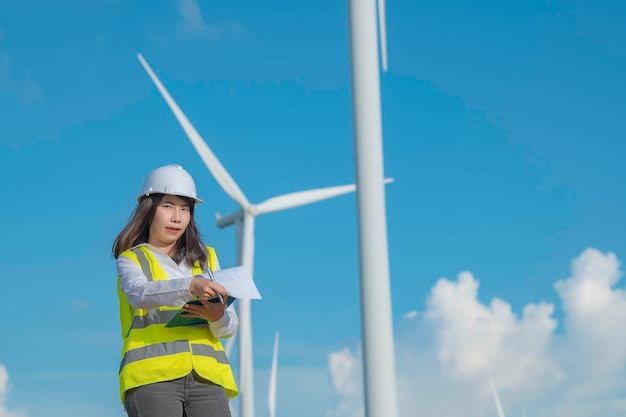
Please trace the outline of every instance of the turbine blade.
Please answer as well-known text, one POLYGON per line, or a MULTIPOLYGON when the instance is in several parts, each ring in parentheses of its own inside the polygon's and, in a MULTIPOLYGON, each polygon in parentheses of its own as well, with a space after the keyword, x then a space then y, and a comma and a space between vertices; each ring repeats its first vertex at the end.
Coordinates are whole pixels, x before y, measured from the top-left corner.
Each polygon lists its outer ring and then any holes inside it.
MULTIPOLYGON (((255 206, 256 214, 264 214, 309 204, 334 197, 356 191, 356 185, 352 184, 346 185, 314 189, 286 194, 268 199, 261 203, 255 206)), ((385 184, 393 182, 392 177, 384 180, 385 184)))
POLYGON ((276 397, 276 390, 277 368, 278 353, 279 335, 278 330, 275 335, 275 340, 274 345, 273 356, 270 375, 269 388, 268 401, 269 417, 275 417, 276 397))
POLYGON ((356 190, 356 186, 354 184, 350 185, 347 185, 323 188, 297 192, 287 194, 271 198, 257 205, 256 208, 259 214, 263 214, 308 204, 338 196, 344 194, 352 192, 356 190))
POLYGON ((496 388, 495 384, 492 378, 490 376, 490 383, 494 400, 498 414, 498 417, 506 417, 501 404, 497 389, 496 388))
POLYGON ((387 44, 386 23, 386 19, 385 0, 378 0, 377 3, 378 7, 379 37, 381 55, 382 67, 384 72, 386 72, 388 67, 387 62, 387 44))
POLYGON ((226 344, 224 348, 227 357, 229 357, 233 347, 236 335, 232 335, 231 337, 227 339, 226 344))
POLYGON ((250 205, 246 197, 232 178, 205 142, 170 95, 141 54, 137 54, 138 59, 167 103, 173 113, 201 158, 217 182, 226 193, 242 207, 246 208, 250 205))

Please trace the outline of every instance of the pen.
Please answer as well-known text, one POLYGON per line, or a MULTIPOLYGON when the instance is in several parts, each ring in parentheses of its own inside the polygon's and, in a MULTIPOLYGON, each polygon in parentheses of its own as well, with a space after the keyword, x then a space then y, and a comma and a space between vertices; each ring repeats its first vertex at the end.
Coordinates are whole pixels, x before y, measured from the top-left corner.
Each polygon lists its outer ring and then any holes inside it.
MULTIPOLYGON (((209 276, 209 278, 212 282, 217 284, 212 271, 211 268, 207 268, 209 276)), ((221 293, 217 293, 220 303, 224 304, 224 301, 222 296, 221 293)))

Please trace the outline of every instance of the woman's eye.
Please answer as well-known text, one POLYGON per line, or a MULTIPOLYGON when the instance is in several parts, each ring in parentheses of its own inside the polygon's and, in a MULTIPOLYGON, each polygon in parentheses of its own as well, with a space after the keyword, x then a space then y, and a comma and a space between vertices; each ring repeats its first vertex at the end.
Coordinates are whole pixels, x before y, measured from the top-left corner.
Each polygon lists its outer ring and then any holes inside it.
POLYGON ((190 208, 189 207, 183 207, 182 211, 183 210, 184 211, 188 211, 186 212, 190 211, 190 208))

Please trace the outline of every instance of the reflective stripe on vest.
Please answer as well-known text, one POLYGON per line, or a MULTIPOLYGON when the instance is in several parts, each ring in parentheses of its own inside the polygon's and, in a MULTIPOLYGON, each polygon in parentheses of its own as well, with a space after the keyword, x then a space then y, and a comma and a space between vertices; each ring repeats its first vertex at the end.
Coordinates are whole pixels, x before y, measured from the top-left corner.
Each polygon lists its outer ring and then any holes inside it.
MULTIPOLYGON (((126 352, 120 366, 120 371, 126 364, 141 360, 155 357, 180 353, 189 352, 189 342, 184 340, 166 343, 162 343, 150 345, 142 348, 133 349, 126 352)), ((230 364, 224 351, 218 351, 210 346, 198 344, 191 344, 192 351, 194 355, 211 357, 221 364, 230 364)))
POLYGON ((142 270, 150 282, 153 281, 153 274, 148 260, 145 253, 138 247, 136 247, 131 249, 131 250, 137 257, 139 261, 142 270))
MULTIPOLYGON (((168 322, 177 314, 178 310, 149 310, 145 315, 139 316, 134 316, 130 329, 138 329, 145 328, 151 325, 156 324, 165 324, 168 322)), ((206 324, 202 323, 188 325, 185 327, 206 327, 206 324)))

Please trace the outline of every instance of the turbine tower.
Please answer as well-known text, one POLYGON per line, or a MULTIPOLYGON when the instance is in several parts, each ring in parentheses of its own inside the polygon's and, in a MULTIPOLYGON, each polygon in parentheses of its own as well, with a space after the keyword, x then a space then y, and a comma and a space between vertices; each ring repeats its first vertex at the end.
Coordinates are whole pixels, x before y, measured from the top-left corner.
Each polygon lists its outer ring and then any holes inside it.
POLYGON ((274 348, 271 368, 268 392, 268 407, 269 417, 275 417, 276 401, 276 391, 278 359, 279 331, 278 330, 275 334, 274 348))
POLYGON ((379 40, 381 45, 380 56, 384 71, 387 67, 387 57, 384 0, 348 0, 354 139, 356 170, 360 270, 361 280, 361 309, 363 340, 365 417, 397 417, 397 410, 394 347, 391 307, 384 181, 380 87, 379 40))
MULTIPOLYGON (((138 59, 167 103, 173 113, 206 166, 222 189, 239 205, 240 209, 226 216, 217 218, 217 226, 221 228, 236 224, 237 265, 246 267, 252 276, 253 273, 254 245, 254 224, 256 216, 309 204, 355 191, 355 184, 316 189, 286 194, 268 199, 258 204, 251 204, 246 197, 170 95, 141 54, 137 54, 138 59)), ((254 407, 253 367, 252 344, 251 315, 250 300, 238 300, 237 305, 240 324, 238 333, 240 406, 239 414, 243 417, 254 417, 254 407)))

